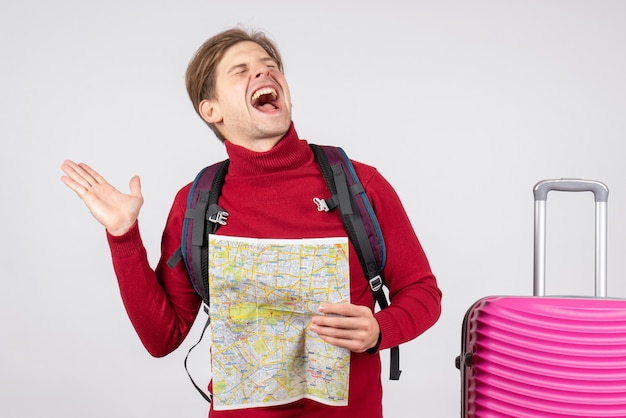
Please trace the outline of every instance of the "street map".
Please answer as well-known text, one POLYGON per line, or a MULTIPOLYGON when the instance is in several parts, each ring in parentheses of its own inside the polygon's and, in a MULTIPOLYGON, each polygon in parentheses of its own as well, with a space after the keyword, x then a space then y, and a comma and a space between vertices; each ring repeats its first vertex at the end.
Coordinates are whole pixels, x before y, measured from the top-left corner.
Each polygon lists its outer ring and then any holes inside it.
POLYGON ((321 302, 350 302, 348 240, 342 237, 338 238, 283 240, 256 239, 210 235, 209 256, 210 309, 212 334, 213 409, 220 410, 279 405, 307 398, 329 405, 340 406, 347 405, 350 358, 349 350, 328 344, 308 329, 312 316, 319 315, 318 307, 321 302))

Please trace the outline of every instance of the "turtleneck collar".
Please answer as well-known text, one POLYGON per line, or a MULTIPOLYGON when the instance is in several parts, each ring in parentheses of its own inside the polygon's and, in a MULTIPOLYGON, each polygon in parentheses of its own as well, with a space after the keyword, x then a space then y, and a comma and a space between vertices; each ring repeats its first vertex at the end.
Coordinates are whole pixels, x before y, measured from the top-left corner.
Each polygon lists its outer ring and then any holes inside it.
POLYGON ((228 141, 225 141, 226 150, 230 160, 229 171, 229 175, 236 176, 252 176, 265 175, 296 168, 303 166, 313 158, 313 153, 305 140, 300 140, 296 131, 293 122, 285 135, 271 150, 264 152, 256 152, 234 144, 228 141))

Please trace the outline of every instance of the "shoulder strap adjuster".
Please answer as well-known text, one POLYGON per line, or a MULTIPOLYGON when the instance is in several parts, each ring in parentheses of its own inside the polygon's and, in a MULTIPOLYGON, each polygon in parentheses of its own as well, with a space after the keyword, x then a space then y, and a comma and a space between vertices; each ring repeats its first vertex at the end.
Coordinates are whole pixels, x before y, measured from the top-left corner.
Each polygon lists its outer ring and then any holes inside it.
POLYGON ((216 204, 211 204, 208 209, 206 213, 206 220, 218 225, 213 229, 217 229, 217 226, 222 225, 224 226, 227 225, 227 220, 229 213, 222 208, 216 204))
POLYGON ((368 281, 371 289, 373 292, 377 292, 381 289, 383 285, 383 281, 380 275, 377 275, 368 281))

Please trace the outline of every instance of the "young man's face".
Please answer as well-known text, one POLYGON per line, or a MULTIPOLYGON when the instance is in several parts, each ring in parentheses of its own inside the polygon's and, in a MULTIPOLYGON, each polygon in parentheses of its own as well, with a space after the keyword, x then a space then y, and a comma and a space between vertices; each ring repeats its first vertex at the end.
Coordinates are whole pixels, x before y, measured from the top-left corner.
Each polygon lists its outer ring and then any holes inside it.
POLYGON ((215 87, 216 91, 216 99, 203 101, 200 105, 200 113, 206 121, 214 124, 228 141, 255 151, 268 151, 284 136, 291 124, 291 101, 288 85, 277 64, 260 45, 247 41, 238 43, 227 49, 216 69, 215 87))

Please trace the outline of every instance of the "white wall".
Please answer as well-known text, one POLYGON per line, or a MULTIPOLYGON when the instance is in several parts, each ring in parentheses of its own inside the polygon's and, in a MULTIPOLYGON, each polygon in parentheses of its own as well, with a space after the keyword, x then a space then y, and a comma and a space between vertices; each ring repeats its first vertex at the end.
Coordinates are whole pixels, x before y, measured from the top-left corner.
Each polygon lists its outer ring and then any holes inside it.
MULTIPOLYGON (((460 382, 453 358, 459 353, 462 315, 475 300, 489 294, 530 294, 532 277, 532 186, 543 178, 579 177, 603 180, 609 187, 609 294, 626 298, 626 184, 623 158, 626 118, 626 1, 570 0, 515 1, 487 0, 317 2, 258 1, 219 2, 186 0, 28 1, 0 4, 0 110, 1 170, 3 230, 0 260, 3 270, 0 297, 0 415, 10 417, 206 417, 206 405, 188 382, 181 360, 202 329, 198 323, 181 349, 164 359, 150 359, 135 335, 120 301, 103 231, 80 202, 60 181, 60 164, 66 158, 89 162, 123 190, 132 174, 141 174, 146 203, 140 216, 143 236, 153 263, 158 257, 160 234, 174 194, 199 168, 224 156, 223 148, 193 112, 184 90, 183 73, 193 52, 208 36, 239 23, 267 30, 282 49, 294 101, 294 120, 301 136, 314 142, 341 144, 353 158, 375 165, 395 185, 406 206, 444 292, 443 315, 433 329, 402 348, 403 377, 399 382, 384 381, 387 417, 454 417, 459 415, 460 382)), ((593 208, 589 194, 549 195, 549 292, 582 294, 593 289, 593 208)))

